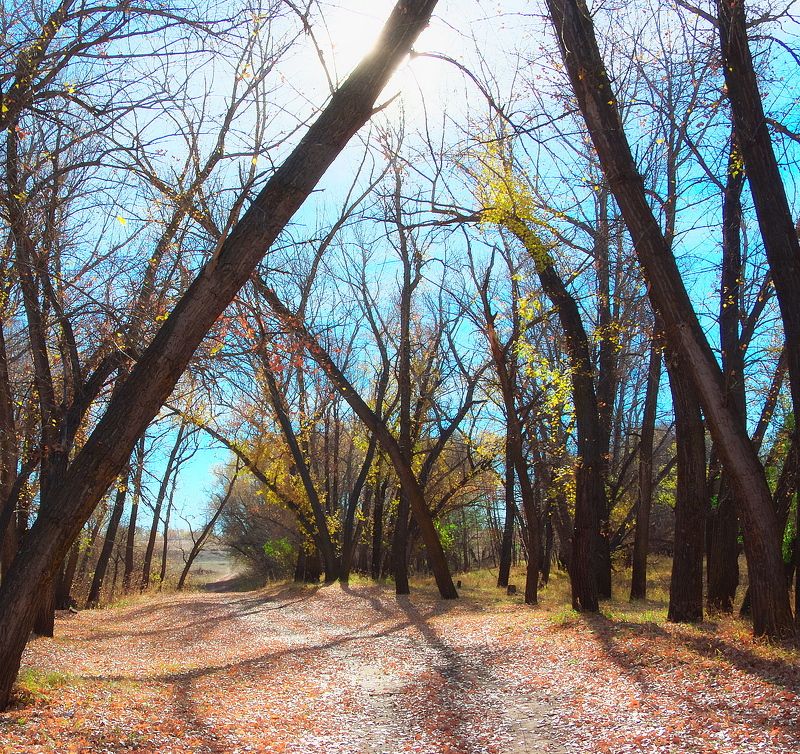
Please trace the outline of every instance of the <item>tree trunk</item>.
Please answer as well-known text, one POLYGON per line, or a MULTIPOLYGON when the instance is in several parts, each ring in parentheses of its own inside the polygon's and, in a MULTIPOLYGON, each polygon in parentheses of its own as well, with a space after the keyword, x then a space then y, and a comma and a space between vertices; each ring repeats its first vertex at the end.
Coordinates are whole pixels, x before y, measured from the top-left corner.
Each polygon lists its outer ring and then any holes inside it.
MULTIPOLYGON (((780 637, 795 633, 783 574, 777 524, 765 475, 741 420, 725 398, 724 379, 690 302, 675 260, 647 201, 643 182, 634 162, 622 125, 614 94, 599 52, 589 12, 583 0, 547 0, 567 71, 601 163, 630 233, 649 285, 648 292, 654 307, 663 320, 666 343, 682 360, 691 377, 724 464, 729 470, 745 533, 745 548, 753 591, 754 633, 780 637)), ((742 129, 736 127, 741 141, 744 137, 742 129)))
POLYGON ((126 539, 123 578, 123 590, 127 592, 130 588, 134 565, 135 541, 138 510, 142 494, 142 483, 145 455, 145 435, 143 434, 139 441, 136 453, 136 463, 133 484, 133 490, 132 503, 126 539))
POLYGON ((675 512, 675 538, 668 613, 668 620, 675 622, 701 622, 703 617, 703 575, 702 571, 705 515, 707 503, 706 483, 705 432, 696 392, 680 357, 667 353, 668 375, 673 402, 677 448, 677 482, 675 512))
POLYGON ((409 509, 408 500, 401 488, 398 492, 398 501, 396 513, 391 552, 392 572, 394 578, 396 595, 410 594, 410 590, 408 578, 408 562, 407 558, 408 546, 408 521, 409 509))
POLYGON ((144 591, 149 587, 151 576, 152 560, 155 548, 155 544, 161 519, 161 514, 177 458, 183 442, 187 425, 183 421, 178 430, 175 442, 170 452, 162 479, 160 483, 153 511, 153 517, 143 564, 140 590, 144 591))
POLYGON ((707 591, 706 600, 709 611, 732 613, 739 580, 739 570, 738 563, 739 549, 738 540, 739 528, 734 499, 728 483, 727 476, 724 472, 720 479, 716 505, 712 505, 707 524, 707 591))
POLYGON ((167 565, 167 561, 169 538, 169 526, 173 505, 175 487, 176 485, 174 481, 169 496, 166 511, 164 517, 164 521, 162 533, 162 547, 160 568, 159 575, 159 591, 162 587, 166 577, 167 565))
POLYGON ((323 571, 323 567, 320 556, 319 550, 314 545, 309 553, 307 551, 304 565, 303 582, 311 584, 318 584, 320 580, 323 571))
POLYGON ((68 610, 72 605, 71 589, 73 584, 80 553, 80 547, 76 541, 70 549, 66 560, 64 566, 61 570, 56 590, 56 601, 55 608, 58 610, 68 610))
POLYGON ((17 516, 15 515, 16 501, 11 498, 17 474, 18 458, 17 431, 14 414, 13 397, 9 375, 4 333, 3 319, 0 314, 0 522, 0 580, 4 577, 17 551, 18 545, 18 535, 17 516))
MULTIPOLYGON (((611 593, 610 549, 608 539, 608 504, 605 489, 604 435, 593 378, 594 369, 591 360, 588 340, 577 303, 564 284, 535 232, 521 219, 509 216, 503 220, 503 225, 520 240, 534 262, 542 288, 555 308, 562 328, 570 360, 573 401, 577 428, 576 495, 571 565, 572 601, 575 610, 598 611, 598 597, 609 598, 611 593)), ((538 543, 538 527, 535 538, 538 543)))
POLYGON ((795 626, 800 632, 800 501, 796 504, 795 527, 794 558, 795 572, 795 626))
POLYGON ((104 499, 101 505, 95 522, 91 529, 85 549, 82 554, 77 572, 77 578, 80 583, 83 583, 86 577, 90 560, 94 551, 95 544, 106 515, 107 509, 107 500, 104 499))
POLYGON ((786 351, 790 388, 795 416, 800 416, 800 292, 800 246, 779 167, 773 149, 749 47, 743 0, 717 0, 717 5, 724 74, 739 148, 743 157, 747 176, 781 313, 786 341, 789 346, 786 351))
POLYGON ((129 465, 119 477, 114 506, 112 510, 103 545, 95 570, 93 579, 86 602, 87 609, 96 607, 99 603, 103 584, 114 546, 116 542, 118 527, 124 511, 124 507, 130 470, 129 465))
POLYGON ((514 483, 514 471, 513 456, 509 434, 509 428, 507 422, 506 435, 505 466, 505 480, 504 489, 505 511, 497 586, 501 588, 506 588, 509 582, 512 554, 515 506, 514 483))
POLYGON ((381 576, 383 557, 383 528, 384 502, 386 493, 387 481, 385 480, 377 485, 374 499, 372 537, 371 560, 371 578, 376 581, 380 580, 381 576))
MULTIPOLYGON (((728 165, 728 173, 723 198, 723 227, 719 325, 722 362, 726 394, 744 423, 746 415, 746 401, 744 381, 744 352, 739 335, 740 311, 739 300, 743 273, 741 255, 741 196, 744 178, 734 130, 731 135, 731 144, 728 165)), ((712 508, 708 523, 707 545, 707 603, 709 610, 731 612, 739 581, 738 554, 738 517, 727 470, 723 467, 716 504, 712 508)))
POLYGON ((662 359, 661 349, 657 343, 657 334, 654 327, 653 341, 651 349, 639 447, 639 485, 632 564, 631 600, 645 600, 647 595, 647 560, 649 549, 650 514, 653 488, 653 448, 655 424, 662 359))
POLYGON ((32 632, 39 636, 46 637, 53 637, 54 633, 55 609, 55 580, 58 576, 60 567, 51 578, 46 581, 42 588, 37 601, 37 610, 32 632))

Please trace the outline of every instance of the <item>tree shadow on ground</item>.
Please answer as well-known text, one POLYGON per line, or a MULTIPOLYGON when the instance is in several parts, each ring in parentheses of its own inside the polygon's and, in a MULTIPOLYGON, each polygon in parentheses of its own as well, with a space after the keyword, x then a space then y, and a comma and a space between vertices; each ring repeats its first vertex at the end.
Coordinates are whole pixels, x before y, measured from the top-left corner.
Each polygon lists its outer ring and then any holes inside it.
POLYGON ((131 628, 128 610, 117 616, 105 620, 102 628, 89 628, 79 636, 73 637, 75 641, 95 642, 119 638, 153 638, 170 635, 178 629, 184 632, 183 637, 189 641, 203 637, 205 628, 269 611, 280 610, 312 599, 319 587, 297 587, 289 586, 272 593, 248 592, 233 600, 227 600, 223 603, 216 601, 213 594, 193 593, 184 597, 177 603, 173 601, 161 601, 151 605, 135 607, 136 618, 156 618, 159 622, 158 627, 144 630, 131 628), (187 616, 199 616, 197 620, 187 619, 187 616))
MULTIPOLYGON (((800 696, 800 659, 794 662, 778 657, 765 657, 723 636, 709 634, 710 628, 701 624, 695 629, 675 624, 669 631, 655 623, 636 623, 609 619, 597 614, 582 614, 579 619, 597 639, 607 657, 645 693, 668 694, 680 702, 691 706, 694 713, 702 718, 708 714, 707 706, 694 701, 678 683, 670 688, 658 682, 670 673, 669 663, 684 665, 688 661, 663 654, 655 640, 648 647, 649 651, 643 652, 641 644, 629 640, 633 638, 651 638, 664 641, 667 648, 681 645, 696 655, 695 663, 704 660, 723 661, 743 672, 800 696), (652 668, 658 666, 658 672, 653 675, 652 668)), ((783 728, 795 737, 797 733, 795 725, 772 719, 769 726, 783 728)), ((737 713, 748 717, 750 710, 741 708, 737 713)), ((753 711, 754 722, 758 724, 759 713, 753 711)))

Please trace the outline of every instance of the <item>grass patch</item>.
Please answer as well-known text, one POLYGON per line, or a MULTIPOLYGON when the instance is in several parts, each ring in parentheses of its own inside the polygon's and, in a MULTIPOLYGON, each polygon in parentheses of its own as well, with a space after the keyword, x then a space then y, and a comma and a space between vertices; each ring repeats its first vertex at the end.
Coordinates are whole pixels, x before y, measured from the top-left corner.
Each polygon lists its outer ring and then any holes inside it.
POLYGON ((53 671, 45 671, 38 668, 25 668, 20 671, 16 682, 18 694, 23 702, 35 702, 47 698, 52 691, 75 682, 77 677, 71 675, 53 671))
POLYGON ((556 626, 569 626, 577 623, 579 619, 579 613, 570 606, 565 606, 558 609, 552 609, 547 612, 547 619, 556 626))

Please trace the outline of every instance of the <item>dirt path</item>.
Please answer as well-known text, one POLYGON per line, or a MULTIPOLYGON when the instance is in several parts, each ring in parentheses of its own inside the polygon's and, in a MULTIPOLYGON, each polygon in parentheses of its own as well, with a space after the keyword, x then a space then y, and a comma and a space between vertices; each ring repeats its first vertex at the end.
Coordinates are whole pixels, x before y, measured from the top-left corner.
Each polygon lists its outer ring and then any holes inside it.
POLYGON ((25 665, 53 670, 65 676, 33 680, 64 687, 48 691, 46 703, 28 705, 0 719, 0 736, 5 752, 73 751, 206 752, 390 753, 408 751, 435 754, 446 752, 524 754, 567 751, 547 734, 547 707, 534 695, 522 700, 509 693, 495 664, 491 635, 479 621, 474 627, 462 621, 474 615, 465 606, 396 598, 384 588, 329 588, 234 594, 195 594, 161 597, 126 608, 89 612, 59 623, 55 640, 35 639, 26 654, 25 665))
POLYGON ((24 659, 23 694, 16 709, 0 715, 0 752, 144 752, 346 754, 575 754, 589 752, 792 752, 800 745, 797 667, 746 647, 748 668, 728 645, 675 649, 675 638, 660 628, 626 629, 602 619, 569 625, 514 604, 444 603, 419 597, 397 598, 384 587, 286 589, 236 594, 200 593, 161 596, 113 610, 86 612, 58 623, 56 640, 33 640, 24 659), (742 690, 739 699, 726 683, 742 690))

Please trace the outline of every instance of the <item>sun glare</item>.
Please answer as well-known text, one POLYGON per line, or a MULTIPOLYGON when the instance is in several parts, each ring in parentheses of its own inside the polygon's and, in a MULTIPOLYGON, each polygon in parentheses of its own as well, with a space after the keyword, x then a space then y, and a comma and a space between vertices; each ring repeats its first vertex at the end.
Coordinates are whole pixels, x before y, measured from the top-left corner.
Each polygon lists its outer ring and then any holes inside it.
MULTIPOLYGON (((376 44, 381 30, 395 4, 394 0, 347 0, 325 5, 325 40, 319 38, 318 42, 327 48, 326 58, 332 78, 342 82, 358 63, 376 44)), ((449 29, 435 18, 418 39, 413 49, 435 50, 439 52, 446 51, 449 29)), ((429 75, 433 66, 426 66, 426 77, 429 75)), ((393 85, 397 88, 399 82, 395 80, 393 85)))

